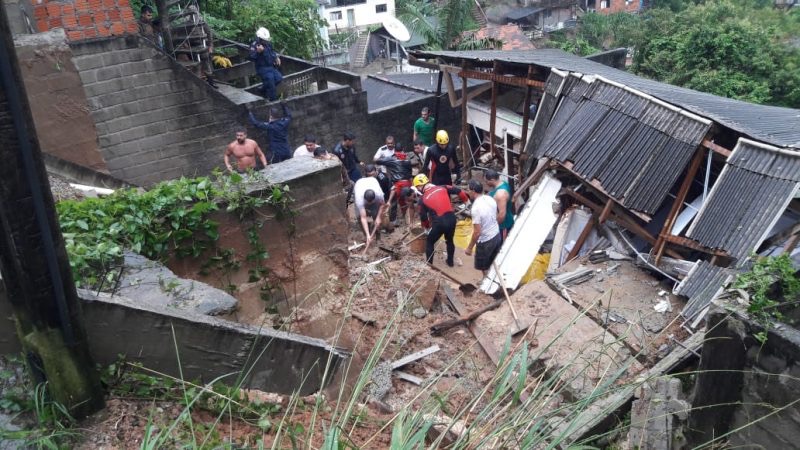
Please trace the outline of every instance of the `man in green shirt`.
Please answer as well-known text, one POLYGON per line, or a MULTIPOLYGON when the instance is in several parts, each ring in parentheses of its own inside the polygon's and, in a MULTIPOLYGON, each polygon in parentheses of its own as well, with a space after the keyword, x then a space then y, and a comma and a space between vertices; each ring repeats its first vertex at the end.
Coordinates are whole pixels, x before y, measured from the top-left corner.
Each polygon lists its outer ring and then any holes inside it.
POLYGON ((514 223, 512 199, 510 187, 506 181, 501 181, 499 173, 494 170, 490 169, 485 172, 484 176, 485 182, 493 189, 489 192, 489 196, 493 197, 496 202, 498 211, 497 216, 497 220, 500 228, 500 232, 503 242, 507 238, 508 234, 514 223))
POLYGON ((416 120, 413 129, 413 141, 420 140, 427 146, 433 145, 434 141, 434 135, 436 124, 435 118, 430 116, 430 112, 428 107, 424 107, 421 112, 421 117, 416 120))

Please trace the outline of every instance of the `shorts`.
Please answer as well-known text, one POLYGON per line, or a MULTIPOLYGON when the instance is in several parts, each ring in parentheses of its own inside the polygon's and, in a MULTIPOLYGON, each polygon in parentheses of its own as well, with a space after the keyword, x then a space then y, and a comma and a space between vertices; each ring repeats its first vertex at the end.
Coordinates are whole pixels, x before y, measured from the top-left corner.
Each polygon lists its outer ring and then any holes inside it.
POLYGON ((407 200, 402 194, 402 189, 408 187, 409 189, 412 185, 411 180, 401 180, 394 183, 395 196, 400 207, 404 210, 407 208, 407 200))
POLYGON ((491 267, 493 262, 501 247, 502 241, 500 234, 500 232, 492 238, 484 242, 477 243, 474 261, 474 267, 478 270, 487 270, 491 267))

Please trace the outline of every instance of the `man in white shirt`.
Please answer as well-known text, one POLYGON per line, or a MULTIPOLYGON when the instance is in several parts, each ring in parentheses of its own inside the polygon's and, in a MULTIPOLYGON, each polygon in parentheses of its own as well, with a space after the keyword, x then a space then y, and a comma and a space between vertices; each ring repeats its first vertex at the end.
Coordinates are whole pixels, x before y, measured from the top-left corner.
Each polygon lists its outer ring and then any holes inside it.
MULTIPOLYGON (((388 158, 392 158, 395 154, 395 149, 396 145, 394 137, 390 135, 385 138, 385 145, 381 146, 376 152, 373 159, 374 162, 377 162, 382 159, 388 158)), ((382 173, 386 173, 386 168, 382 166, 377 167, 382 173)))
POLYGON ((471 212, 473 227, 472 239, 465 253, 470 256, 477 245, 474 261, 475 269, 483 271, 485 276, 500 249, 502 241, 497 220, 497 204, 493 198, 483 194, 483 186, 478 180, 470 180, 467 192, 472 202, 471 212))
POLYGON ((356 211, 365 234, 367 246, 370 243, 381 224, 381 219, 387 206, 385 201, 383 192, 377 179, 373 176, 367 176, 356 181, 354 185, 354 199, 356 211), (374 226, 372 233, 369 232, 368 215, 373 218, 374 226))
POLYGON ((320 146, 317 145, 315 136, 309 134, 304 137, 304 144, 298 147, 294 151, 293 156, 294 158, 303 157, 313 157, 315 149, 316 149, 320 146))

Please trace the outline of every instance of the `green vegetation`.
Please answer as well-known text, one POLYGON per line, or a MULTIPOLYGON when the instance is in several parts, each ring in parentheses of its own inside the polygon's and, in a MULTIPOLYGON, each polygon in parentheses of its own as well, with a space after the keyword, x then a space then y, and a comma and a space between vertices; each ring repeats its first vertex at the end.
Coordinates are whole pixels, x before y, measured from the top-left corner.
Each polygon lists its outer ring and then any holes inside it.
POLYGON ((586 14, 574 36, 565 32, 552 34, 552 45, 583 56, 606 48, 625 47, 634 49, 633 72, 649 78, 722 96, 758 103, 800 108, 800 49, 797 44, 800 39, 800 10, 795 8, 787 12, 773 8, 771 2, 760 0, 672 0, 655 2, 654 8, 646 11, 641 15, 617 14, 608 16, 586 14))
POLYGON ((145 192, 135 189, 119 190, 107 197, 80 201, 65 201, 57 204, 59 220, 75 281, 78 286, 99 290, 112 288, 118 277, 124 248, 156 260, 163 260, 171 256, 198 258, 208 251, 212 252, 208 267, 221 266, 233 270, 238 268, 231 260, 236 257, 233 252, 217 248, 216 242, 219 238, 218 224, 210 218, 211 213, 224 209, 248 224, 247 232, 252 251, 245 257, 256 264, 252 276, 260 277, 264 275, 262 263, 268 256, 258 237, 257 231, 264 222, 256 214, 256 209, 265 205, 275 206, 278 219, 292 216, 289 206, 292 200, 288 193, 288 187, 270 186, 263 190, 248 195, 241 175, 225 175, 217 172, 213 179, 205 177, 190 179, 184 178, 160 183, 145 192))
MULTIPOLYGON (((256 30, 260 27, 267 27, 271 33, 273 44, 278 52, 301 58, 310 59, 315 50, 322 49, 322 40, 318 29, 327 23, 317 15, 317 3, 313 0, 250 0, 244 1, 222 0, 200 0, 199 5, 205 19, 216 36, 248 44, 254 39, 256 30)), ((154 0, 135 0, 130 3, 137 17, 142 5, 150 5, 157 13, 157 7, 154 0)))
POLYGON ((475 49, 491 47, 498 42, 490 39, 463 38, 462 34, 466 31, 472 31, 480 28, 472 16, 473 1, 449 0, 441 2, 435 2, 428 0, 397 0, 396 5, 396 16, 414 33, 420 34, 426 38, 427 42, 425 48, 429 50, 462 50, 475 49))
MULTIPOLYGON (((782 320, 784 316, 778 307, 789 305, 796 305, 798 295, 800 295, 800 280, 789 256, 785 254, 777 257, 762 258, 757 261, 751 270, 738 276, 732 287, 744 290, 749 296, 748 312, 768 330, 773 319, 782 320)), ((760 333, 755 337, 763 343, 766 339, 766 333, 760 333)))

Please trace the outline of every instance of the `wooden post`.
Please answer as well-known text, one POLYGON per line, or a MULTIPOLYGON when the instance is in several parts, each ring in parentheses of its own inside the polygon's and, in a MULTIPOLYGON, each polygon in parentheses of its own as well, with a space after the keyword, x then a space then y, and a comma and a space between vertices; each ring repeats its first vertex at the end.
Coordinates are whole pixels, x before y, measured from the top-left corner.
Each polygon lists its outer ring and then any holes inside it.
MULTIPOLYGON (((526 91, 524 106, 523 116, 522 133, 520 145, 520 155, 524 154, 527 143, 528 128, 530 117, 530 107, 532 90, 532 86, 528 85, 526 91)), ((533 72, 533 66, 529 64, 527 78, 531 79, 533 72)))
POLYGON ((74 417, 82 418, 102 408, 104 404, 102 388, 88 349, 78 299, 61 233, 57 222, 54 205, 13 42, 4 8, 0 8, 0 76, 0 129, 4 130, 0 135, 0 258, 3 282, 16 319, 18 335, 35 379, 44 378, 51 398, 65 406, 74 417))
POLYGON ((598 222, 601 224, 605 222, 609 216, 611 212, 611 209, 613 204, 613 200, 609 199, 607 202, 598 219, 598 222))
MULTIPOLYGON (((493 156, 495 153, 495 147, 496 119, 497 107, 498 83, 493 80, 492 82, 490 118, 490 152, 493 156)), ((493 74, 497 74, 500 66, 498 61, 495 60, 493 66, 493 74)))
MULTIPOLYGON (((466 180, 471 179, 471 167, 470 162, 472 155, 468 147, 468 108, 467 110, 468 102, 467 97, 468 93, 467 84, 467 77, 463 74, 461 78, 462 83, 461 110, 462 116, 462 120, 460 138, 460 144, 462 152, 462 164, 466 171, 466 180)), ((462 62, 462 74, 467 68, 467 62, 462 62)))
POLYGON ((444 75, 444 72, 440 70, 438 76, 437 87, 435 101, 434 114, 433 116, 436 121, 437 128, 441 126, 439 115, 440 109, 440 100, 442 88, 442 84, 444 75))
POLYGON ((671 234, 671 230, 675 220, 687 195, 692 182, 702 162, 704 154, 703 147, 699 146, 696 151, 695 155, 690 164, 685 177, 678 192, 674 202, 656 243, 653 248, 655 251, 655 265, 658 265, 666 243, 662 236, 671 234))
POLYGON ((597 217, 597 213, 593 213, 576 241, 575 245, 573 247, 570 251, 566 259, 567 263, 570 261, 578 255, 580 249, 583 245, 588 237, 594 225, 594 223, 597 217))

